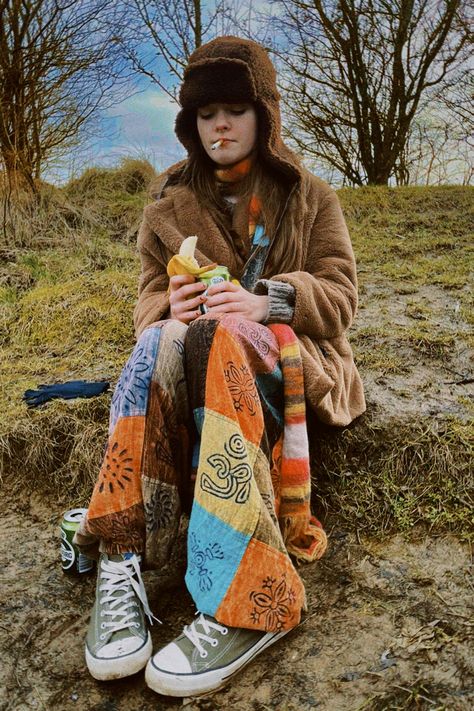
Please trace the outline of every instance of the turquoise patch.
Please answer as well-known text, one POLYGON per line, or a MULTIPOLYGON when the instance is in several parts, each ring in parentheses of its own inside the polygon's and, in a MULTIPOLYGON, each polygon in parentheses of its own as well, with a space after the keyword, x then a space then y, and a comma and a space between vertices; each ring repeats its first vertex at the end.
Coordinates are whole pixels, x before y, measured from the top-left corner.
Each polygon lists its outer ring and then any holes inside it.
POLYGON ((188 589, 199 611, 210 615, 214 615, 226 593, 236 574, 251 537, 237 531, 203 508, 194 500, 191 515, 188 533, 188 563, 185 580, 188 589))
POLYGON ((192 467, 197 468, 199 463, 200 447, 201 437, 205 414, 205 408, 203 407, 193 409, 194 420, 198 435, 196 440, 193 445, 192 458, 192 467))
POLYGON ((201 435, 204 421, 205 413, 205 408, 203 407, 198 407, 200 408, 195 408, 193 411, 194 421, 198 432, 200 436, 201 435))
POLYGON ((256 245, 260 246, 265 247, 269 245, 269 238, 265 233, 263 225, 258 224, 255 229, 255 231, 252 240, 252 245, 256 245))

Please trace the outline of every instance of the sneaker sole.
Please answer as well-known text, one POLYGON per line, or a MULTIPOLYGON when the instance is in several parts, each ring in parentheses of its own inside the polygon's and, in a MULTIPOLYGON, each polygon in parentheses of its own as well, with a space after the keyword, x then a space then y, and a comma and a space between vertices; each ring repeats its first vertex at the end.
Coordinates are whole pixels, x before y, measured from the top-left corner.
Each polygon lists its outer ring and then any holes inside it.
POLYGON ((145 673, 145 681, 152 690, 163 695, 177 697, 198 696, 218 689, 227 683, 229 679, 241 670, 259 654, 292 630, 286 630, 277 634, 267 634, 255 645, 239 658, 230 664, 213 670, 199 673, 181 674, 174 674, 163 671, 154 665, 153 658, 149 660, 145 673))
POLYGON ((146 665, 150 658, 152 653, 152 642, 150 633, 148 632, 147 639, 143 646, 137 650, 129 654, 118 657, 110 658, 99 658, 92 655, 86 645, 85 652, 86 663, 92 677, 98 680, 103 681, 117 679, 132 675, 140 671, 146 665))

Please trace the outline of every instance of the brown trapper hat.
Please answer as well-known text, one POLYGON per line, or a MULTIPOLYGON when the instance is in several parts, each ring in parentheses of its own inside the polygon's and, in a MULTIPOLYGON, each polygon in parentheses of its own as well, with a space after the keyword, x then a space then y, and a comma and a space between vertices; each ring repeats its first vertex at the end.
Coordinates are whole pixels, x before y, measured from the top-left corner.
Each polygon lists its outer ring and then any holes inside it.
POLYGON ((212 103, 234 103, 249 102, 255 105, 258 118, 258 148, 260 157, 271 167, 291 179, 297 179, 300 175, 297 158, 285 145, 281 138, 281 122, 279 102, 280 97, 276 83, 276 72, 266 50, 256 42, 232 36, 221 36, 203 45, 193 52, 189 59, 180 91, 179 98, 181 109, 176 118, 175 131, 178 138, 188 152, 193 152, 200 144, 196 123, 196 111, 199 107, 212 103))

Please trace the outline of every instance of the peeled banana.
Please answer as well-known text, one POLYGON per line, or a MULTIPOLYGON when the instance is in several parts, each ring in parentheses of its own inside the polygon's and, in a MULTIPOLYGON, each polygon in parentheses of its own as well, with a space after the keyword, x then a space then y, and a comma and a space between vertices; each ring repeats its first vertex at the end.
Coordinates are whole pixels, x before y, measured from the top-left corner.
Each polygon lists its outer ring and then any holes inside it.
POLYGON ((173 256, 169 261, 167 267, 167 272, 170 277, 177 275, 188 274, 197 277, 202 274, 213 269, 217 266, 216 263, 200 267, 194 256, 197 240, 197 236, 188 236, 182 243, 178 254, 173 256))

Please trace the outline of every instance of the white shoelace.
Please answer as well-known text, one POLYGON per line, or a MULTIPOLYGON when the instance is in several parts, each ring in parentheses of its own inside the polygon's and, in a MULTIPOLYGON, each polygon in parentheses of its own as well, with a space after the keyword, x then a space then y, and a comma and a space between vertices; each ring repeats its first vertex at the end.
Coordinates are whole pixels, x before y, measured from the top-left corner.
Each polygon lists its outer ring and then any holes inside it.
POLYGON ((152 614, 149 606, 146 593, 142 579, 138 560, 135 555, 129 559, 118 562, 101 560, 99 592, 104 594, 100 599, 100 604, 109 603, 109 609, 101 609, 101 617, 109 617, 109 621, 101 621, 101 628, 103 632, 100 636, 103 641, 108 634, 132 627, 140 628, 140 624, 135 618, 139 616, 135 596, 138 598, 150 623, 153 624, 153 620, 162 622, 152 614))
POLYGON ((200 612, 200 617, 188 626, 184 628, 183 633, 198 650, 201 658, 206 658, 209 654, 204 648, 201 641, 209 643, 212 647, 216 647, 219 643, 218 639, 208 636, 212 628, 224 635, 228 634, 228 628, 215 622, 209 620, 200 612), (204 633, 197 631, 197 625, 201 625, 204 631, 204 633))

